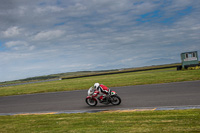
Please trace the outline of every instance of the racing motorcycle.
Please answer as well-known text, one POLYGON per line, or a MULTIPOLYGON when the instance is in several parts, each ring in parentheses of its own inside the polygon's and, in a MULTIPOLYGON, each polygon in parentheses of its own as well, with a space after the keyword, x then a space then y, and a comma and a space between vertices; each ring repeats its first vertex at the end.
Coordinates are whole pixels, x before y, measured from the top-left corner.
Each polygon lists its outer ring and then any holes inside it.
POLYGON ((86 100, 86 103, 90 106, 96 106, 99 100, 99 103, 105 104, 107 105, 111 103, 113 105, 119 105, 121 103, 121 99, 117 94, 115 91, 111 91, 110 95, 105 96, 105 97, 102 102, 98 97, 97 99, 97 95, 99 92, 92 87, 90 87, 88 91, 88 97, 87 95, 85 102, 86 100))

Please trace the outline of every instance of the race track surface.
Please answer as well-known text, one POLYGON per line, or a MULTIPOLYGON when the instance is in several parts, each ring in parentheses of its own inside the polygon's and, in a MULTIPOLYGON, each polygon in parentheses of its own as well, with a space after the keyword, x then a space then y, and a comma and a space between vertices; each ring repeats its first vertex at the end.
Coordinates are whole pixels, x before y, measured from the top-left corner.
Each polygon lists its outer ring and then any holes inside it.
POLYGON ((141 85, 121 87, 114 87, 110 89, 116 91, 121 98, 122 102, 119 106, 107 105, 102 104, 98 103, 96 107, 90 107, 85 103, 85 99, 87 95, 87 90, 62 92, 46 93, 35 94, 12 96, 0 97, 0 113, 29 113, 33 112, 58 111, 63 112, 61 111, 88 110, 90 111, 95 110, 112 110, 123 109, 146 108, 155 107, 178 106, 193 106, 200 105, 200 81, 189 81, 185 82, 180 82, 160 84, 145 85, 141 85))

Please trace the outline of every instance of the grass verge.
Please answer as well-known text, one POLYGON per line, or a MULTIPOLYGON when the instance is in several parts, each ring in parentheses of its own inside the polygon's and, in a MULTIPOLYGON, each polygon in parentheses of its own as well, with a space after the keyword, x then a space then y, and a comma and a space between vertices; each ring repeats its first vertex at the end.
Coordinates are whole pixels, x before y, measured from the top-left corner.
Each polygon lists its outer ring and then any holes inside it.
POLYGON ((176 71, 176 68, 167 68, 169 69, 149 70, 151 71, 134 72, 108 75, 98 76, 87 77, 81 78, 63 80, 59 81, 55 81, 40 83, 31 84, 14 86, 6 87, 1 87, 0 90, 0 96, 17 95, 23 94, 40 93, 46 92, 65 91, 87 89, 91 86, 96 82, 98 82, 104 84, 109 87, 113 87, 126 86, 135 85, 150 84, 165 83, 174 82, 185 81, 200 80, 200 70, 194 70, 176 71))
POLYGON ((95 113, 73 114, 46 115, 36 115, 18 116, 20 115, 14 116, 0 116, 0 132, 5 133, 21 133, 25 132, 38 133, 42 133, 46 132, 51 133, 57 132, 62 133, 66 132, 69 133, 82 133, 86 132, 90 133, 107 132, 111 133, 116 132, 126 132, 130 133, 137 132, 200 132, 200 109, 193 109, 189 110, 182 110, 160 111, 149 111, 118 113, 120 112, 110 113, 95 113))

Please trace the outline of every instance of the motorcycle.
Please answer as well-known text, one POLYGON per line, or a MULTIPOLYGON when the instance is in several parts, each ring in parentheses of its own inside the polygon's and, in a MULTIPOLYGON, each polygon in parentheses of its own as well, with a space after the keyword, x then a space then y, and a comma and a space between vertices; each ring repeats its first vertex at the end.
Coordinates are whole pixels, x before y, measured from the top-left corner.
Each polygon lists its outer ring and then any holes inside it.
POLYGON ((97 95, 99 92, 92 87, 90 87, 88 91, 88 97, 87 95, 85 102, 86 100, 86 103, 90 106, 96 106, 99 100, 99 103, 105 104, 107 105, 111 103, 113 105, 119 105, 121 103, 121 99, 117 94, 115 91, 111 91, 110 95, 105 96, 105 97, 102 102, 98 97, 97 99, 97 95))

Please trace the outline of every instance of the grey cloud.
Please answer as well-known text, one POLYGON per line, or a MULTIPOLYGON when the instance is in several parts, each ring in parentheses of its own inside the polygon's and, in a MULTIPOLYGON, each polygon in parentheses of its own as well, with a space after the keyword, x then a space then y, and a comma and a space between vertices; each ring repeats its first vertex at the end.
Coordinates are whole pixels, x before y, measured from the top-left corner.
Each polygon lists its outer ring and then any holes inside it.
POLYGON ((125 67, 135 67, 147 65, 152 65, 158 62, 162 59, 170 63, 180 62, 179 54, 188 50, 195 50, 200 51, 199 45, 199 13, 200 13, 198 1, 177 1, 153 1, 149 0, 145 1, 137 0, 132 1, 126 0, 119 1, 113 0, 109 1, 105 0, 73 0, 56 2, 52 0, 41 1, 39 0, 33 1, 20 0, 16 1, 1 1, 1 4, 8 8, 0 8, 0 39, 1 47, 5 49, 0 51, 0 58, 2 59, 0 64, 1 68, 1 74, 7 79, 5 71, 11 70, 16 73, 15 78, 19 78, 17 72, 23 73, 24 77, 30 76, 47 74, 49 72, 54 73, 70 71, 110 69, 125 67), (145 14, 153 14, 156 11, 160 11, 161 16, 151 17, 144 18, 151 21, 142 22, 140 19, 145 14), (180 11, 185 9, 189 6, 193 7, 189 13, 176 17, 176 11, 180 11), (161 23, 165 18, 175 17, 174 21, 170 23, 161 23))

